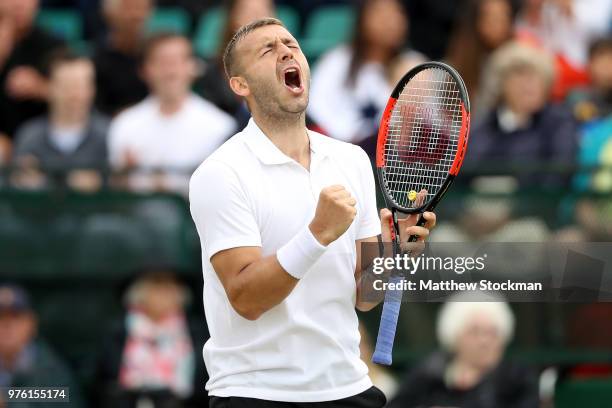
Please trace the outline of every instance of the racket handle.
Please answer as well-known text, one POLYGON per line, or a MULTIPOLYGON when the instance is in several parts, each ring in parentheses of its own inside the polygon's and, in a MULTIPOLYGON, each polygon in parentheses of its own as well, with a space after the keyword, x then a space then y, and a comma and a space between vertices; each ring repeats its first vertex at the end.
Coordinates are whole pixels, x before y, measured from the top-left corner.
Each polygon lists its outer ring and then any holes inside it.
MULTIPOLYGON (((385 296, 379 329, 374 353, 372 357, 372 361, 377 364, 387 365, 391 365, 392 361, 392 351, 400 309, 403 290, 387 290, 385 296)), ((389 279, 389 283, 397 283, 401 281, 402 276, 393 276, 389 279)))
POLYGON ((396 221, 394 216, 392 216, 389 220, 389 228, 391 236, 391 239, 394 243, 396 240, 396 227, 395 225, 396 221))
MULTIPOLYGON (((420 214, 420 216, 415 226, 424 226, 427 220, 424 218, 423 214, 420 214)), ((417 235, 413 235, 409 237, 408 242, 415 242, 417 241, 419 237, 417 235)))

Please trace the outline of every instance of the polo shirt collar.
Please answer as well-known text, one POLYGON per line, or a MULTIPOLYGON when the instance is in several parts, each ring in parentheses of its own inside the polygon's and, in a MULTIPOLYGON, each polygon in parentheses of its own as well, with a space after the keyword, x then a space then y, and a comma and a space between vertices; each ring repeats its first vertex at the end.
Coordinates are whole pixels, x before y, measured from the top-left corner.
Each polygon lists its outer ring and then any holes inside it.
MULTIPOLYGON (((294 162, 294 160, 282 152, 263 132, 255 122, 251 117, 244 131, 246 133, 245 141, 248 146, 261 162, 268 165, 283 164, 294 162)), ((312 134, 312 132, 307 130, 310 141, 310 148, 313 155, 321 158, 326 155, 324 147, 312 134)))

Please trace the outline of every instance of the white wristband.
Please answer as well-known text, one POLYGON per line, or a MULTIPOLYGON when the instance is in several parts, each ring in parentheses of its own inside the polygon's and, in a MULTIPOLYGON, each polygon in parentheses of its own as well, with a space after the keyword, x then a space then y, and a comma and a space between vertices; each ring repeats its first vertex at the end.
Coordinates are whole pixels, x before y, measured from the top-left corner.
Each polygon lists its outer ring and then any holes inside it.
POLYGON ((288 242, 277 251, 276 255, 280 264, 286 272, 297 279, 301 279, 323 254, 327 248, 319 243, 313 235, 308 226, 301 230, 288 242))

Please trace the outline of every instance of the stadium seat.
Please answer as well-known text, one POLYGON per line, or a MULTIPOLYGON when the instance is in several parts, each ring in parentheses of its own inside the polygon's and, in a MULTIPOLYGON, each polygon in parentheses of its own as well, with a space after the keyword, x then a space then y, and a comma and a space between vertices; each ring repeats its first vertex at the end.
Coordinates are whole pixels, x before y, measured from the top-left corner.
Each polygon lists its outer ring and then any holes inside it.
POLYGON ((83 30, 82 20, 77 12, 73 10, 42 10, 38 13, 35 24, 54 35, 68 42, 73 43, 82 40, 83 30))
POLYGON ((201 16, 196 29, 193 41, 195 52, 202 57, 211 57, 215 55, 217 50, 220 39, 222 35, 223 26, 225 19, 225 12, 220 8, 212 8, 201 16))
MULTIPOLYGON (((216 53, 222 36, 226 18, 226 12, 221 8, 212 8, 201 17, 198 23, 193 40, 195 50, 198 55, 205 57, 213 57, 216 53)), ((295 9, 289 6, 279 6, 277 9, 277 16, 285 25, 292 34, 297 36, 299 32, 300 20, 299 16, 295 9)))
POLYGON ((304 34, 301 42, 302 48, 307 56, 311 58, 317 58, 326 51, 335 46, 348 40, 352 34, 355 18, 354 9, 350 6, 330 6, 317 9, 311 14, 304 30, 304 34))
POLYGON ((299 15, 295 9, 289 6, 278 6, 276 9, 277 14, 277 18, 282 21, 287 28, 294 36, 298 37, 300 33, 300 19, 299 15))
POLYGON ((612 381, 609 379, 587 379, 583 380, 573 380, 562 382, 557 387, 555 398, 555 408, 561 408, 586 407, 609 407, 612 400, 612 381))
POLYGON ((172 8, 158 8, 149 20, 147 24, 147 30, 149 33, 164 32, 169 32, 183 34, 187 34, 189 30, 189 16, 185 10, 178 8, 172 8))

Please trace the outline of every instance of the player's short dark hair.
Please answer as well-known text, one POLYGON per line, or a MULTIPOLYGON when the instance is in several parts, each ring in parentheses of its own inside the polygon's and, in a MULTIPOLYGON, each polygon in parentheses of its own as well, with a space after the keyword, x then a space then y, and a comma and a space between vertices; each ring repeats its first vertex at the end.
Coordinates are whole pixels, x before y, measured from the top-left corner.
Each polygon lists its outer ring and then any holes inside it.
POLYGON ((589 58, 591 59, 600 55, 604 53, 608 53, 612 52, 612 36, 608 36, 606 37, 602 37, 595 40, 590 44, 589 51, 589 58))
POLYGON ((141 50, 141 60, 143 63, 148 60, 154 51, 161 45, 166 42, 175 40, 179 39, 184 41, 189 47, 191 53, 193 53, 191 43, 188 38, 178 33, 172 32, 160 32, 153 34, 146 39, 141 50))
POLYGON ((223 57, 223 61, 225 72, 228 78, 232 77, 235 73, 236 64, 234 52, 236 47, 244 38, 257 29, 265 26, 276 25, 283 27, 285 27, 281 21, 275 18, 268 17, 256 20, 241 27, 233 36, 226 46, 223 57))

